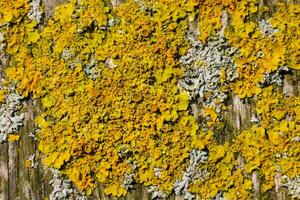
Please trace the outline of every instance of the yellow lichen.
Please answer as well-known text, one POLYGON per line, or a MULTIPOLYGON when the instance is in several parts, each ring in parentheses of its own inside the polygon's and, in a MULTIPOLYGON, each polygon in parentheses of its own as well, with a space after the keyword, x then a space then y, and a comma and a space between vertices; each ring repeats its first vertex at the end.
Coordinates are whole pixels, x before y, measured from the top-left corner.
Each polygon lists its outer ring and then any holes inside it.
MULTIPOLYGON (((1 24, 6 22, 9 26, 0 26, 7 42, 6 51, 11 57, 9 66, 6 70, 7 79, 17 84, 17 90, 21 95, 40 99, 44 111, 34 121, 42 128, 38 135, 39 149, 45 155, 44 164, 58 169, 69 177, 79 189, 89 193, 97 186, 96 180, 105 185, 104 193, 116 196, 126 195, 127 191, 123 183, 125 174, 133 173, 136 181, 147 186, 153 185, 167 193, 172 192, 174 182, 181 179, 183 171, 187 168, 189 156, 193 149, 205 150, 209 152, 208 160, 199 166, 199 170, 206 170, 210 173, 205 180, 199 179, 189 184, 189 191, 196 193, 203 199, 213 198, 222 191, 227 199, 250 199, 253 188, 249 177, 254 170, 259 170, 263 181, 262 189, 264 192, 274 187, 274 177, 277 172, 293 177, 299 174, 299 145, 292 140, 299 134, 300 104, 299 97, 286 97, 273 86, 266 86, 263 82, 264 76, 275 72, 281 67, 287 66, 295 70, 299 69, 299 6, 278 4, 276 10, 270 17, 269 21, 273 28, 279 31, 268 37, 259 29, 258 18, 262 18, 269 10, 268 6, 261 7, 258 0, 179 1, 161 0, 144 2, 143 9, 134 1, 127 1, 116 7, 112 7, 104 0, 88 1, 72 1, 56 7, 54 15, 42 28, 38 26, 37 22, 26 17, 29 7, 28 0, 8 1, 0 1, 1 24), (243 132, 236 138, 223 144, 217 143, 215 131, 220 131, 224 126, 220 111, 216 112, 216 106, 201 107, 201 112, 192 114, 190 97, 187 91, 181 91, 177 83, 184 75, 187 68, 179 62, 179 58, 187 53, 190 45, 186 36, 191 22, 199 23, 199 38, 204 45, 209 37, 220 35, 232 46, 240 51, 232 58, 237 66, 238 78, 228 82, 228 86, 221 86, 222 91, 235 93, 241 98, 249 98, 256 96, 253 108, 261 120, 243 132), (160 176, 156 175, 155 169, 161 169, 160 176), (276 154, 284 154, 288 156, 276 158, 276 154), (224 19, 224 13, 228 14, 228 19, 224 19), (241 166, 242 159, 245 166, 241 166)), ((221 69, 221 83, 226 82, 226 70, 221 69)), ((217 104, 222 104, 223 111, 227 106, 218 99, 217 104)), ((4 98, 4 93, 0 92, 0 103, 4 98)))
POLYGON ((7 140, 9 142, 14 142, 19 141, 20 137, 20 135, 14 134, 9 134, 7 140))

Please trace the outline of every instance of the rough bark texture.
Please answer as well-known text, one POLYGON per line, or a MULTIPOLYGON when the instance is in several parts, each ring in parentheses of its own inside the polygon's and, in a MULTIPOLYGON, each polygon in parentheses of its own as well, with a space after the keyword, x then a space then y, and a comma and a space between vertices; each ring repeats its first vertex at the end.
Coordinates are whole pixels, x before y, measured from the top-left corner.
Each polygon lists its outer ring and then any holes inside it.
MULTIPOLYGON (((23 110, 26 114, 26 118, 23 126, 20 130, 21 139, 17 142, 5 143, 0 144, 0 200, 42 200, 50 195, 52 188, 49 182, 51 178, 51 172, 42 163, 42 155, 37 149, 37 142, 31 137, 29 137, 29 133, 34 131, 35 126, 34 119, 39 112, 40 107, 37 101, 33 101, 29 99, 23 102, 23 110), (29 156, 35 154, 36 161, 38 165, 34 168, 25 166, 25 161, 29 156)), ((225 130, 218 138, 220 142, 228 141, 237 136, 243 130, 249 128, 252 111, 251 102, 244 101, 236 96, 231 95, 228 105, 228 109, 224 115, 226 123, 225 130)), ((91 199, 112 200, 122 199, 131 200, 146 200, 150 199, 147 189, 141 185, 137 185, 136 189, 130 192, 126 197, 120 198, 109 197, 104 195, 102 186, 99 185, 97 189, 93 192, 91 199)), ((283 89, 283 93, 288 96, 296 96, 300 94, 300 73, 295 71, 285 76, 283 89)), ((258 171, 252 172, 253 190, 253 199, 263 199, 261 192, 259 176, 258 171)), ((283 200, 288 199, 287 192, 284 188, 281 188, 272 190, 265 199, 283 200)), ((66 0, 42 0, 45 6, 46 18, 50 18, 53 13, 54 7, 66 0)), ((180 200, 184 198, 172 195, 167 199, 180 200)), ((4 66, 8 63, 3 57, 0 64, 4 66)), ((112 0, 112 4, 117 7, 119 0, 112 0)), ((3 75, 3 68, 0 66, 0 79, 3 75)), ((192 30, 197 30, 194 23, 190 28, 192 30)), ((268 0, 264 3, 270 3, 268 0)), ((299 3, 297 0, 293 2, 299 3)), ((242 166, 243 161, 240 162, 242 166)), ((198 196, 196 199, 200 199, 198 196)))

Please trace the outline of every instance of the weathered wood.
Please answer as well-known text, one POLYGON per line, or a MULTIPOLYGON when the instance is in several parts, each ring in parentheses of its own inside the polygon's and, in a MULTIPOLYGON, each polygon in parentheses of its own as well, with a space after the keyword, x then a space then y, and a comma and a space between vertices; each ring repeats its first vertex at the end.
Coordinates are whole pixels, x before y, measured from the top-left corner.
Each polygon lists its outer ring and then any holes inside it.
POLYGON ((252 177, 253 189, 253 199, 256 200, 260 199, 261 195, 261 190, 260 185, 259 174, 258 170, 254 170, 252 173, 252 177))
POLYGON ((10 199, 8 198, 9 192, 8 194, 9 188, 9 181, 8 176, 9 178, 8 169, 8 144, 6 143, 2 144, 0 144, 0 149, 1 153, 0 156, 0 199, 4 199, 2 200, 10 199))
MULTIPOLYGON (((21 139, 17 142, 11 143, 0 143, 0 200, 41 200, 50 195, 52 188, 49 182, 51 178, 51 172, 42 163, 42 155, 37 149, 37 142, 32 137, 28 137, 30 132, 34 132, 35 128, 34 118, 39 114, 39 107, 38 102, 27 99, 23 105, 23 111, 26 113, 24 125, 20 130, 21 139), (34 168, 26 166, 26 161, 30 155, 35 155, 36 161, 38 165, 34 168)), ((252 103, 246 100, 242 100, 236 96, 231 96, 228 105, 228 109, 224 114, 224 119, 226 123, 224 133, 219 136, 219 141, 230 141, 242 131, 250 127, 250 121, 253 109, 252 103)), ((93 194, 92 199, 111 200, 123 199, 130 200, 149 200, 150 196, 147 190, 144 186, 139 185, 125 197, 121 198, 117 198, 106 196, 103 192, 103 187, 99 185, 93 194)), ((283 89, 283 93, 288 96, 296 96, 300 94, 300 72, 293 71, 292 73, 285 76, 283 89)), ((262 199, 259 176, 259 171, 252 172, 252 180, 254 184, 253 199, 262 199)), ((54 7, 60 3, 66 2, 64 0, 43 0, 45 6, 46 18, 50 18, 53 14, 54 7)), ((271 191, 267 199, 283 200, 288 199, 287 192, 283 187, 271 191)), ((184 198, 171 195, 169 199, 181 200, 184 198)), ((197 24, 192 24, 191 31, 198 30, 197 24)), ((113 0, 112 3, 116 7, 119 3, 119 1, 113 0)), ((2 59, 2 65, 7 64, 7 60, 2 59)), ((241 157, 240 164, 240 168, 244 164, 241 157)), ((3 75, 3 68, 0 67, 0 74, 3 75)), ((300 1, 294 0, 298 4, 300 1)), ((198 195, 197 199, 200 199, 198 195)))

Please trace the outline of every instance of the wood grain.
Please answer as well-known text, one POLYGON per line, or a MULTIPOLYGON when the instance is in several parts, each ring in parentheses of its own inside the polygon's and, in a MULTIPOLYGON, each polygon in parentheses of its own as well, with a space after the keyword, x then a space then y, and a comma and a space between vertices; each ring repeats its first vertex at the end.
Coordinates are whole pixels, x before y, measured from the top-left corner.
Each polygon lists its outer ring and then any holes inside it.
MULTIPOLYGON (((35 130, 34 118, 40 111, 40 106, 38 102, 28 99, 23 102, 23 111, 26 115, 24 125, 20 130, 21 139, 17 142, 0 144, 0 200, 42 200, 49 196, 53 188, 49 184, 51 177, 51 172, 41 163, 42 155, 37 149, 37 142, 31 137, 29 137, 29 133, 35 130), (25 167, 25 161, 29 156, 35 154, 38 165, 36 168, 25 167)), ((224 117, 226 124, 224 132, 218 136, 220 142, 228 141, 237 136, 243 130, 249 128, 251 115, 253 107, 252 103, 238 98, 237 96, 231 95, 228 105, 228 110, 224 113, 224 117)), ((150 198, 146 188, 138 184, 136 189, 130 192, 126 197, 120 198, 116 198, 104 195, 102 186, 98 185, 97 189, 95 190, 91 199, 110 200, 149 200, 150 198)), ((300 95, 300 72, 293 71, 292 73, 286 76, 284 80, 283 93, 289 96, 300 95)), ((42 0, 45 6, 46 18, 48 19, 53 15, 53 11, 56 5, 66 2, 63 0, 42 0)), ((253 199, 262 199, 260 189, 260 183, 258 173, 256 170, 252 175, 252 179, 255 183, 253 199)), ((269 193, 267 199, 282 200, 288 199, 286 190, 282 189, 276 191, 274 190, 269 193)), ((7 62, 7 58, 2 58, 0 69, 0 79, 3 75, 3 70, 7 62)), ((184 198, 171 195, 169 200, 181 200, 184 198)), ((196 25, 192 23, 191 30, 197 30, 196 25)), ((116 0, 113 0, 112 4, 117 5, 120 3, 116 0)), ((294 0, 294 3, 299 2, 294 0)))

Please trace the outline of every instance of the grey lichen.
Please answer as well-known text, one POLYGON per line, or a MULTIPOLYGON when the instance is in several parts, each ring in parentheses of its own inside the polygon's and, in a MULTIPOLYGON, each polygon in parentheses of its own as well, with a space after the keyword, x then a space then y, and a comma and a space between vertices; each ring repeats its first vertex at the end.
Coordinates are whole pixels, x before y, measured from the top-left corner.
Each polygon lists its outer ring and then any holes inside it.
POLYGON ((162 168, 154 167, 154 173, 156 177, 160 177, 161 176, 162 168))
POLYGON ((33 132, 30 132, 28 136, 32 138, 33 138, 34 141, 37 141, 38 140, 36 136, 33 132))
MULTIPOLYGON (((69 67, 69 68, 73 70, 78 66, 83 66, 83 72, 90 78, 94 80, 100 77, 101 75, 101 68, 97 67, 96 67, 98 63, 94 55, 90 56, 90 58, 89 59, 85 61, 81 61, 76 55, 76 50, 72 49, 64 49, 61 55, 61 57, 69 67)), ((113 64, 112 67, 115 67, 113 64)))
POLYGON ((35 158, 35 154, 31 154, 33 155, 28 156, 28 160, 31 162, 31 166, 29 167, 33 168, 37 168, 38 164, 38 162, 36 162, 35 158))
POLYGON ((127 191, 130 190, 131 190, 135 188, 135 184, 136 184, 135 180, 134 176, 135 177, 134 173, 125 173, 123 178, 122 183, 123 189, 124 187, 127 191))
POLYGON ((26 15, 32 20, 36 20, 36 21, 38 24, 42 22, 41 21, 43 17, 43 12, 41 10, 41 6, 40 8, 41 2, 41 0, 31 0, 30 4, 31 8, 28 14, 26 15))
POLYGON ((65 178, 60 175, 58 170, 52 169, 50 169, 52 173, 52 178, 49 183, 53 188, 53 190, 49 196, 49 200, 68 200, 71 195, 75 197, 76 200, 87 200, 88 198, 84 195, 80 193, 73 188, 72 182, 68 179, 65 178))
POLYGON ((62 58, 66 61, 68 61, 74 58, 74 53, 69 49, 64 49, 61 55, 61 59, 62 58))
POLYGON ((74 70, 75 69, 77 65, 81 64, 81 62, 75 55, 74 51, 70 49, 64 49, 61 55, 61 57, 70 68, 70 69, 74 70))
POLYGON ((281 182, 284 182, 280 185, 288 188, 288 192, 291 197, 295 199, 300 199, 300 176, 296 176, 295 178, 291 178, 285 175, 283 176, 282 177, 283 181, 281 182))
POLYGON ((117 20, 114 18, 110 18, 108 21, 108 27, 113 27, 117 24, 117 20))
POLYGON ((131 171, 129 173, 125 173, 122 181, 122 186, 128 191, 134 189, 136 184, 136 180, 135 179, 136 175, 135 175, 137 168, 137 162, 134 160, 128 160, 128 164, 129 163, 131 167, 131 171))
POLYGON ((208 39, 207 43, 204 46, 201 41, 196 41, 191 35, 190 38, 192 45, 192 47, 188 50, 187 55, 181 57, 180 62, 185 65, 188 69, 186 74, 184 78, 180 80, 178 84, 181 89, 188 91, 192 100, 194 100, 204 106, 210 107, 215 106, 219 112, 221 110, 218 109, 217 100, 225 101, 227 97, 224 91, 221 90, 222 83, 221 79, 221 75, 222 71, 225 73, 226 79, 225 81, 232 81, 238 77, 236 66, 232 58, 236 53, 237 49, 229 46, 224 38, 220 36, 212 37, 208 39))
POLYGON ((288 70, 290 69, 286 66, 282 66, 284 67, 279 67, 276 71, 269 73, 265 72, 264 75, 262 82, 263 85, 268 85, 277 84, 278 86, 282 86, 283 84, 283 73, 290 71, 288 70))
POLYGON ((295 142, 300 142, 300 136, 297 136, 295 137, 290 141, 295 142))
POLYGON ((257 123, 261 121, 261 117, 259 116, 254 115, 256 114, 252 114, 250 121, 252 123, 257 123))
POLYGON ((202 171, 198 171, 199 164, 204 163, 207 161, 208 157, 208 152, 199 150, 193 150, 190 154, 190 160, 189 165, 185 172, 183 172, 183 176, 181 180, 177 180, 174 184, 174 191, 176 195, 184 195, 185 200, 186 199, 191 200, 195 198, 195 195, 188 191, 189 184, 193 181, 200 178, 204 181, 207 177, 208 176, 208 172, 206 170, 202 171))
POLYGON ((149 186, 148 189, 148 191, 151 195, 151 199, 166 199, 167 197, 167 196, 163 191, 159 190, 159 187, 157 186, 149 186))
POLYGON ((147 7, 144 1, 145 0, 135 0, 135 2, 138 6, 141 11, 146 11, 147 9, 147 7))
POLYGON ((263 19, 264 20, 259 21, 258 25, 259 25, 258 27, 261 33, 265 36, 270 37, 277 33, 278 31, 279 30, 272 27, 272 26, 267 20, 263 19))
POLYGON ((100 68, 96 67, 96 59, 93 57, 91 57, 88 63, 84 65, 84 71, 88 77, 94 80, 95 80, 101 76, 101 72, 100 68))
POLYGON ((65 180, 63 179, 59 176, 59 172, 57 170, 51 169, 52 173, 52 180, 49 182, 52 187, 53 187, 53 191, 51 193, 49 197, 50 200, 63 200, 68 198, 70 194, 74 193, 73 192, 73 190, 71 187, 71 183, 69 180, 65 180))
POLYGON ((136 175, 136 171, 138 167, 136 160, 132 157, 132 151, 128 148, 129 147, 125 145, 123 146, 119 146, 118 152, 118 156, 121 160, 125 160, 131 167, 131 171, 130 172, 126 172, 123 176, 122 185, 127 191, 134 189, 136 184, 136 180, 135 179, 136 175))
MULTIPOLYGON (((275 159, 287 159, 288 157, 287 153, 285 152, 281 153, 276 153, 275 155, 275 159)), ((279 169, 279 171, 280 171, 280 170, 279 169)))
POLYGON ((5 142, 7 139, 8 135, 17 132, 22 125, 23 125, 24 115, 23 113, 19 113, 21 108, 21 103, 22 97, 18 94, 15 91, 15 89, 12 85, 10 88, 6 88, 3 86, 1 86, 1 84, 3 80, 0 80, 0 89, 4 89, 8 90, 8 93, 5 98, 5 102, 1 104, 0 102, 0 142, 5 142))

